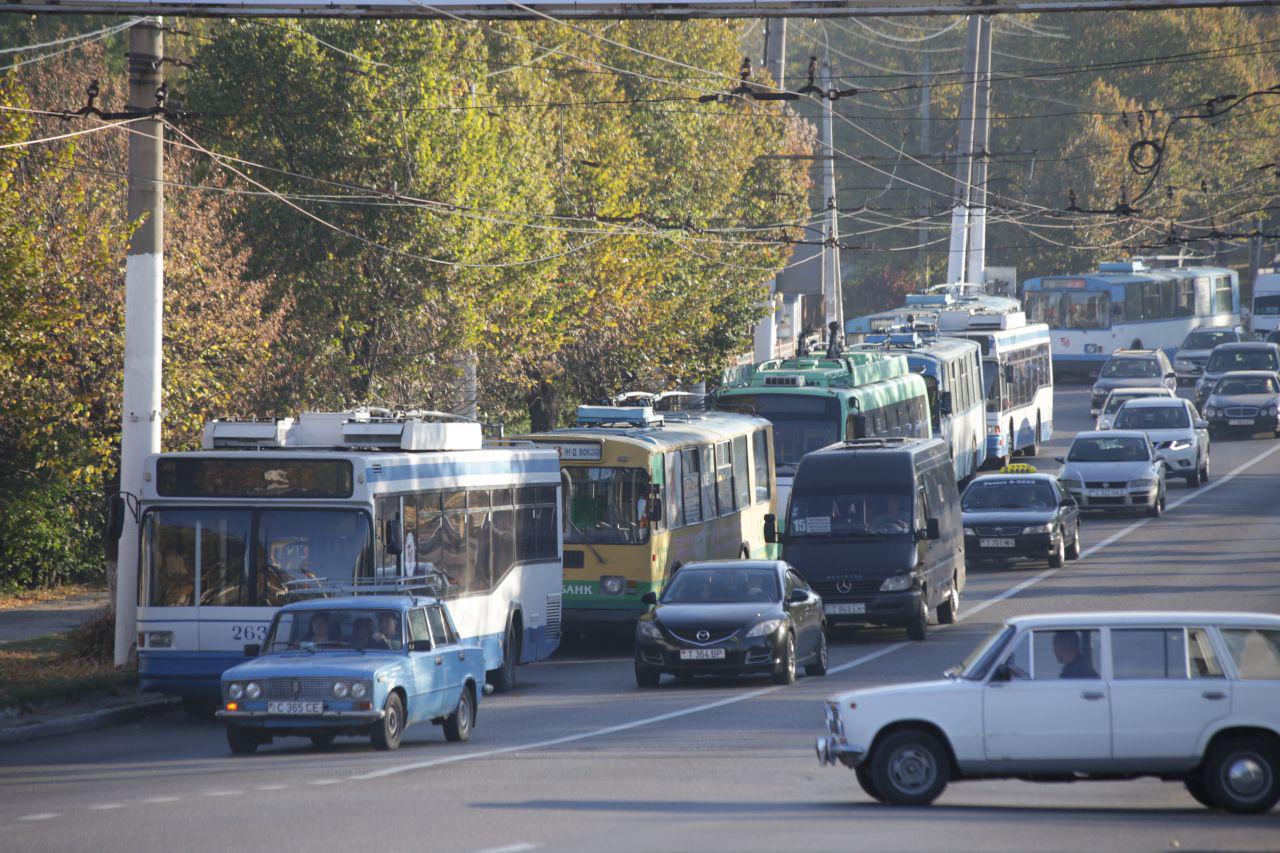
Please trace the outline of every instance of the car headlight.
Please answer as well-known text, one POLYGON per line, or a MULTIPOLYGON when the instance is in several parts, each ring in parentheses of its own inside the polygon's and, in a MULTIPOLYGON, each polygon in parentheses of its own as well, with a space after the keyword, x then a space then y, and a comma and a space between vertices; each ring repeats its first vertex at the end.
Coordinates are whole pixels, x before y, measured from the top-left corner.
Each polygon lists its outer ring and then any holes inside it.
POLYGON ((965 536, 977 536, 976 531, 971 527, 964 527, 963 532, 965 536))
POLYGON ((258 683, 250 681, 244 688, 244 693, 245 697, 252 700, 260 698, 262 694, 262 688, 258 683))
POLYGON ((348 697, 350 689, 348 682, 338 681, 333 684, 332 693, 335 698, 344 699, 348 697))
POLYGON ((1265 408, 1265 414, 1269 416, 1273 416, 1277 414, 1277 405, 1270 405, 1265 408))
POLYGON ((1219 409, 1215 407, 1210 406, 1206 408, 1205 414, 1209 417, 1217 417, 1220 413, 1219 409))
POLYGON ((1058 478, 1060 483, 1064 488, 1071 489, 1083 489, 1083 479, 1077 475, 1069 475, 1058 478))
POLYGON ((600 581, 600 589, 603 594, 612 596, 621 595, 625 588, 625 579, 619 576, 603 576, 600 581))
POLYGON ((365 697, 368 692, 368 688, 364 682, 355 682, 351 684, 350 691, 350 696, 355 699, 360 699, 365 697))
POLYGON ((242 698, 244 694, 244 689, 243 685, 237 682, 232 682, 228 688, 228 696, 234 700, 238 700, 242 698))
POLYGON ((1155 486, 1156 483, 1154 479, 1146 478, 1130 481, 1130 488, 1139 489, 1149 489, 1155 486))
POLYGON ((784 620, 779 618, 774 618, 758 623, 747 632, 746 637, 751 638, 762 637, 772 635, 784 624, 784 620))
POLYGON ((1042 534, 1051 533, 1053 529, 1053 523, 1042 523, 1044 524, 1028 525, 1023 528, 1023 534, 1042 534))
POLYGON ((662 633, 654 622, 646 620, 637 621, 637 632, 639 636, 655 639, 662 639, 662 633))
POLYGON ((1176 440, 1171 441, 1168 449, 1173 451, 1186 449, 1191 447, 1194 443, 1189 440, 1176 440))
POLYGON ((880 590, 885 592, 902 591, 909 589, 913 584, 915 575, 911 574, 899 574, 887 578, 881 585, 880 590))

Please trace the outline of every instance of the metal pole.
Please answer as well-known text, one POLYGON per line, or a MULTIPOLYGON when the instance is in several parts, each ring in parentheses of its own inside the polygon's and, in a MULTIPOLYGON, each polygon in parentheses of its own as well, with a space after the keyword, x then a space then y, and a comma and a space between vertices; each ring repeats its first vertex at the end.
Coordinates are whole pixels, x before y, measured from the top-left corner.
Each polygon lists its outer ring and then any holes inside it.
POLYGON ((956 149, 956 204, 953 210, 947 282, 962 281, 966 272, 969 189, 971 185, 975 128, 974 124, 978 51, 982 25, 981 15, 969 15, 964 64, 964 78, 967 82, 961 101, 959 128, 956 149))
MULTIPOLYGON (((159 117, 134 123, 129 137, 127 214, 131 223, 138 223, 128 247, 125 278, 125 330, 120 475, 120 491, 135 498, 140 497, 147 456, 161 450, 161 414, 163 286, 163 123, 159 117)), ((138 594, 139 536, 137 520, 127 511, 117 560, 115 664, 124 664, 133 652, 136 635, 136 606, 138 594)), ((159 18, 136 23, 130 30, 128 61, 130 82, 129 109, 141 111, 156 107, 156 93, 163 81, 163 33, 159 18)))
POLYGON ((975 101, 975 134, 972 199, 973 203, 968 224, 969 237, 968 280, 980 284, 984 283, 985 275, 986 210, 988 161, 987 152, 990 136, 990 125, 992 22, 988 16, 983 22, 979 51, 978 80, 975 101))
MULTIPOLYGON (((785 60, 786 18, 770 18, 765 21, 764 53, 762 63, 779 88, 786 88, 785 77, 785 60)), ((768 282, 768 313, 760 319, 753 332, 753 359, 758 362, 769 360, 775 357, 777 338, 777 327, 776 318, 777 308, 775 298, 777 283, 776 277, 768 282)))
MULTIPOLYGON (((832 102, 830 98, 824 97, 822 109, 823 171, 823 193, 827 215, 827 237, 833 245, 824 246, 823 256, 824 270, 824 295, 826 299, 826 323, 836 322, 840 331, 844 331, 844 315, 842 299, 837 192, 834 153, 832 102)), ((826 92, 834 88, 834 75, 828 54, 823 55, 821 88, 826 92)))

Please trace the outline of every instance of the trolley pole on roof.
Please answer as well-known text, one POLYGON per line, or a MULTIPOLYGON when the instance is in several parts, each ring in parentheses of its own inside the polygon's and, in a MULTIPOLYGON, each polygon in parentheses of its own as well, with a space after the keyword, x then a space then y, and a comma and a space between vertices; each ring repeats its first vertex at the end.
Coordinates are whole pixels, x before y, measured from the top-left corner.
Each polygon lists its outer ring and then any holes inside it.
MULTIPOLYGON (((157 116, 132 123, 129 137, 127 210, 130 223, 137 223, 128 248, 125 278, 125 328, 120 475, 120 491, 136 499, 141 495, 146 457, 161 450, 161 415, 163 288, 163 117, 157 116)), ((132 653, 136 639, 136 605, 138 594, 139 533, 137 518, 126 509, 117 558, 116 594, 115 664, 124 664, 132 653)), ((130 84, 129 111, 149 111, 157 105, 157 91, 163 82, 163 31, 158 17, 135 24, 130 31, 128 61, 130 84)))
POLYGON ((975 129, 974 120, 976 107, 978 58, 982 25, 982 16, 969 15, 963 73, 966 84, 961 100, 956 149, 955 204, 953 208, 947 282, 952 283, 965 280, 968 250, 968 228, 970 193, 972 182, 975 129))

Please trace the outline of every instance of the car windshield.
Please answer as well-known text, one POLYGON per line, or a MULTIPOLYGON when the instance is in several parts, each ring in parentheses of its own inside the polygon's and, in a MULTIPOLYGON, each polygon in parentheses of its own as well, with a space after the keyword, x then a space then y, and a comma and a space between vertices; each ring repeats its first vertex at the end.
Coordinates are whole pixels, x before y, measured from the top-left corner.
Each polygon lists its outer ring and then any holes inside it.
POLYGON ((650 531, 646 511, 650 480, 648 472, 641 468, 567 466, 562 470, 567 482, 564 491, 565 544, 643 544, 648 542, 650 531))
POLYGON ((1276 362, 1275 354, 1269 349, 1250 349, 1215 350, 1210 358, 1206 369, 1210 372, 1217 373, 1245 370, 1277 370, 1280 366, 1276 362))
POLYGON ((1216 384, 1213 394, 1230 396, 1239 395, 1251 395, 1274 394, 1279 393, 1276 381, 1270 377, 1224 377, 1216 384))
POLYGON ((1151 430, 1188 428, 1191 424, 1185 405, 1165 405, 1163 406, 1127 406, 1120 411, 1115 421, 1115 428, 1120 429, 1151 430))
POLYGON ((842 421, 840 402, 832 397, 789 393, 770 393, 766 394, 732 394, 721 397, 717 402, 717 407, 724 410, 750 413, 769 420, 773 426, 776 474, 780 476, 792 476, 803 455, 839 441, 842 421))
POLYGON ((1239 339, 1233 330, 1225 329, 1223 330, 1201 331, 1192 331, 1182 343, 1181 349, 1196 350, 1210 350, 1222 343, 1235 342, 1239 339))
POLYGON ((1116 462, 1145 461, 1150 459, 1149 444, 1145 437, 1127 436, 1077 438, 1072 444, 1068 457, 1068 462, 1116 462))
POLYGON ((911 497, 908 492, 887 488, 883 490, 855 489, 824 490, 799 494, 793 493, 787 530, 787 537, 820 537, 906 535, 912 530, 911 497))
POLYGON ((1029 509, 1044 510, 1056 507, 1057 499, 1053 486, 1044 480, 1036 479, 1003 479, 984 477, 976 480, 966 489, 962 501, 962 509, 968 510, 1011 509, 1029 509))
POLYGON ((1107 362, 1101 372, 1101 376, 1112 378, 1151 378, 1160 376, 1159 367, 1154 359, 1138 358, 1113 358, 1107 362))
POLYGON ((960 675, 967 680, 979 680, 983 678, 1004 647, 1015 632, 1014 626, 1004 625, 991 632, 983 642, 976 646, 959 668, 960 675))
POLYGON ((278 614, 270 629, 264 648, 267 653, 293 651, 361 650, 401 651, 403 647, 403 626, 400 613, 392 610, 345 608, 332 608, 317 610, 284 610, 278 614))
POLYGON ((779 602, 781 597, 776 570, 769 568, 736 568, 727 566, 710 568, 686 568, 677 573, 664 593, 661 600, 663 604, 713 604, 771 602, 779 602))

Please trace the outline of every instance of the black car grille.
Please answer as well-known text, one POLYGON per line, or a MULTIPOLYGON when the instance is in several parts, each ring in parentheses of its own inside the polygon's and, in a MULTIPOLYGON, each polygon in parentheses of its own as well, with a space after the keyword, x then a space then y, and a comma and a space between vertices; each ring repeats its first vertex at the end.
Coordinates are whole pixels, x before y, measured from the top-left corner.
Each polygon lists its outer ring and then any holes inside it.
POLYGON ((1021 534, 1025 525, 1019 524, 1015 525, 989 526, 978 526, 973 528, 979 536, 1002 537, 1006 537, 1017 536, 1021 534))
POLYGON ((699 631, 685 631, 679 632, 668 629, 673 636, 680 641, 691 645, 708 646, 726 642, 738 634, 740 629, 735 629, 726 632, 724 629, 708 630, 706 638, 698 637, 699 631))
POLYGON ((839 600, 855 598, 866 598, 878 592, 883 580, 871 580, 848 578, 837 578, 811 583, 812 588, 825 600, 839 600))
POLYGON ((1227 417, 1232 418, 1256 418, 1259 412, 1258 408, 1254 407, 1229 407, 1224 410, 1227 417))

